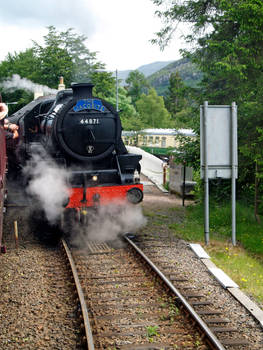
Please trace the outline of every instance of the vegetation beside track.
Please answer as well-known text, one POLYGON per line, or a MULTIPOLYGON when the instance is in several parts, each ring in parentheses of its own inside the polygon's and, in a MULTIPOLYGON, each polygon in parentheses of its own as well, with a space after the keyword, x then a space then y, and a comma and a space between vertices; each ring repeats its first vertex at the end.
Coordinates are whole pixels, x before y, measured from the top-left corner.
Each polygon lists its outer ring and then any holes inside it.
MULTIPOLYGON (((237 211, 237 246, 233 247, 231 240, 231 203, 218 203, 212 202, 210 205, 210 244, 204 248, 209 254, 216 265, 221 268, 247 293, 253 296, 263 306, 263 224, 256 222, 254 215, 253 208, 242 202, 237 202, 236 213, 237 211)), ((199 203, 185 208, 176 208, 170 209, 176 211, 184 211, 184 221, 170 224, 169 228, 173 231, 176 236, 192 242, 198 242, 204 247, 204 209, 203 204, 199 203)))

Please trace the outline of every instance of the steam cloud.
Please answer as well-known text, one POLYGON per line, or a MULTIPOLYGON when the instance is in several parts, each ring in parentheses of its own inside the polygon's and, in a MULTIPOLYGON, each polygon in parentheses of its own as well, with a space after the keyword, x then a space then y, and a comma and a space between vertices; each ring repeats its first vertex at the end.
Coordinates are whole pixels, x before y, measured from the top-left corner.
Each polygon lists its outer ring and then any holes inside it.
POLYGON ((27 192, 37 198, 40 206, 44 211, 49 222, 53 224, 63 211, 63 203, 68 199, 67 173, 65 169, 59 168, 57 164, 47 156, 43 157, 43 152, 38 151, 36 154, 34 154, 31 160, 24 169, 25 174, 30 177, 29 185, 27 189, 27 192))
POLYGON ((138 229, 146 224, 146 219, 142 213, 142 208, 128 203, 113 203, 106 206, 99 207, 97 211, 93 213, 88 214, 88 218, 87 226, 79 230, 75 237, 72 237, 72 243, 77 246, 84 248, 87 241, 88 240, 103 242, 117 239, 119 235, 120 235, 126 232, 134 232, 138 229))
POLYGON ((31 81, 25 78, 21 78, 18 74, 14 74, 10 79, 3 82, 0 84, 6 89, 12 89, 10 90, 22 89, 30 91, 34 93, 35 92, 42 92, 45 94, 56 94, 57 90, 49 88, 49 87, 34 83, 31 81))

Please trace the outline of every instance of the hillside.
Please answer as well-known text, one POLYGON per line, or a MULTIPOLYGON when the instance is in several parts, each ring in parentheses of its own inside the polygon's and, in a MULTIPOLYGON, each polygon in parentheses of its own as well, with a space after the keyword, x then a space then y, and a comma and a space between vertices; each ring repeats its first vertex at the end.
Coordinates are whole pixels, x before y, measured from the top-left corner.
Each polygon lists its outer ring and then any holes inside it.
POLYGON ((147 80, 150 84, 152 86, 156 89, 159 95, 164 95, 167 89, 169 84, 169 80, 171 73, 178 71, 178 72, 186 85, 194 87, 199 83, 202 77, 202 73, 199 71, 197 69, 188 59, 184 58, 173 62, 167 65, 163 68, 149 76, 147 80))
MULTIPOLYGON (((150 85, 154 87, 157 91, 159 95, 164 95, 167 89, 169 84, 169 80, 171 73, 178 71, 185 84, 189 86, 195 87, 200 81, 202 77, 201 72, 187 59, 186 58, 173 61, 155 62, 138 67, 137 70, 144 74, 148 81, 150 85)), ((125 70, 123 71, 118 71, 118 79, 122 80, 121 85, 123 86, 125 85, 125 81, 132 70, 125 70)))
MULTIPOLYGON (((143 65, 137 68, 136 70, 140 71, 142 73, 147 77, 159 71, 174 61, 158 61, 160 62, 155 62, 148 64, 143 65)), ((125 85, 125 81, 132 70, 124 70, 122 71, 118 71, 118 79, 121 79, 122 81, 122 85, 125 85)))

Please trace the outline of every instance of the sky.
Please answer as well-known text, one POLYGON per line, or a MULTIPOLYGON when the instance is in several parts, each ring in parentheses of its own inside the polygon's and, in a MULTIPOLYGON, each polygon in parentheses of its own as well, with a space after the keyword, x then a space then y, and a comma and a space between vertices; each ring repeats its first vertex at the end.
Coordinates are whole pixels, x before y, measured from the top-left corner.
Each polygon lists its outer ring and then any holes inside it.
POLYGON ((8 53, 20 52, 32 46, 32 39, 43 45, 42 37, 47 33, 47 26, 54 25, 59 32, 73 27, 76 33, 85 35, 87 38, 86 45, 89 50, 97 53, 97 59, 106 65, 107 70, 117 70, 135 69, 142 65, 158 61, 169 61, 181 58, 179 51, 184 44, 180 37, 183 33, 179 29, 170 45, 162 51, 157 46, 150 43, 162 26, 161 20, 155 16, 154 12, 158 8, 149 0, 6 0, 0 0, 0 28, 1 34, 0 61, 4 59, 8 53))

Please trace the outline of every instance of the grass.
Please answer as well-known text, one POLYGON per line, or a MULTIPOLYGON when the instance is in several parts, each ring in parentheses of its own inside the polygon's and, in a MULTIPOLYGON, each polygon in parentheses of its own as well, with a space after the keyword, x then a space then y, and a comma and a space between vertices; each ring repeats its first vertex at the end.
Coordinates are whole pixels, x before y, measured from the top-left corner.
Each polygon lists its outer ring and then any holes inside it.
POLYGON ((221 244, 218 244, 219 242, 212 242, 206 250, 212 258, 214 262, 218 267, 223 269, 239 286, 243 290, 247 293, 252 295, 258 302, 263 303, 263 267, 262 260, 257 259, 255 256, 251 256, 245 249, 240 246, 235 247, 231 246, 227 246, 220 242, 221 244))
POLYGON ((154 337, 160 336, 159 335, 157 331, 159 327, 157 326, 147 326, 146 329, 146 333, 148 334, 146 334, 148 338, 149 342, 153 342, 154 341, 154 337))
MULTIPOLYGON (((231 203, 224 204, 210 203, 210 244, 204 248, 209 254, 216 265, 221 268, 246 292, 252 295, 258 302, 263 303, 263 224, 256 223, 253 213, 253 209, 238 201, 236 208, 237 239, 238 243, 234 248, 231 243, 231 220, 231 203)), ((203 216, 204 210, 203 205, 198 204, 190 206, 185 209, 185 220, 181 223, 170 224, 169 228, 173 230, 177 236, 189 241, 201 243, 204 247, 204 229, 203 216)))

